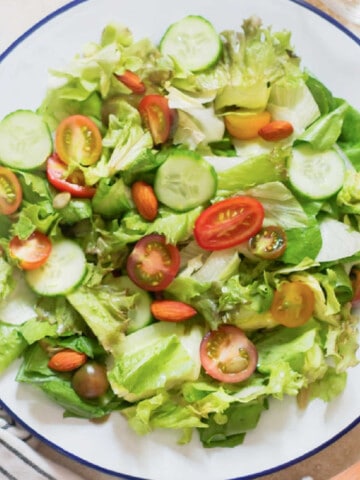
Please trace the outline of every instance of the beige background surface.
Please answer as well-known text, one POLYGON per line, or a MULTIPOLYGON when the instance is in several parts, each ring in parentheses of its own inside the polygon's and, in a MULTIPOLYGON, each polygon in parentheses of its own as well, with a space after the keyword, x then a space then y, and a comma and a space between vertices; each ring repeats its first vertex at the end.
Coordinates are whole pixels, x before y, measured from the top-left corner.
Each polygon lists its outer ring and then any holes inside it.
MULTIPOLYGON (((262 480, 310 480, 310 476, 314 480, 327 480, 353 463, 360 460, 360 424, 357 427, 340 439, 334 444, 308 459, 282 471, 272 475, 261 477, 262 480)), ((0 51, 2 51, 22 33, 30 27, 37 21, 68 2, 67 0, 0 0, 0 51)), ((308 2, 332 15, 353 31, 360 37, 360 0, 308 0, 308 2)), ((39 450, 44 455, 80 474, 87 480, 108 480, 118 478, 101 473, 74 462, 45 445, 40 444, 39 450)), ((355 477, 350 480, 360 480, 360 477, 355 477)))

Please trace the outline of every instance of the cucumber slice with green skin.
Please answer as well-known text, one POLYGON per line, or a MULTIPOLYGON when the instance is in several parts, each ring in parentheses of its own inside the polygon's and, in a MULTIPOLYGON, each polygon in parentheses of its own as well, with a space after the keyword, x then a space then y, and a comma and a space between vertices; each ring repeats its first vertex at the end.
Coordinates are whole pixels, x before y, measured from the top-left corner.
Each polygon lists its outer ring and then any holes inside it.
POLYGON ((219 36, 211 23, 206 19, 201 16, 190 15, 173 24, 167 29, 160 42, 160 51, 165 55, 171 57, 181 68, 194 72, 199 72, 208 69, 217 63, 222 51, 222 44, 219 36))
POLYGON ((149 293, 143 290, 133 283, 129 277, 125 276, 121 276, 116 279, 116 283, 120 288, 126 290, 127 295, 131 296, 136 294, 136 297, 134 305, 134 309, 129 311, 129 323, 126 332, 128 335, 152 323, 153 319, 150 309, 152 299, 149 293))
POLYGON ((335 150, 331 149, 324 151, 316 151, 310 145, 304 144, 294 148, 288 166, 288 174, 290 182, 295 190, 303 196, 316 200, 320 200, 328 198, 337 193, 343 185, 345 173, 345 165, 343 159, 335 150))
POLYGON ((186 211, 208 202, 216 194, 217 184, 217 176, 215 170, 209 163, 204 160, 202 156, 195 152, 186 150, 175 150, 169 154, 166 160, 159 168, 156 174, 154 184, 154 190, 159 201, 170 208, 177 211, 186 211))
POLYGON ((34 270, 28 270, 25 275, 26 280, 32 290, 41 295, 50 296, 65 295, 82 283, 86 273, 86 259, 83 251, 79 245, 72 240, 64 239, 53 243, 50 255, 45 264, 34 270))
POLYGON ((41 166, 52 152, 53 144, 51 134, 46 124, 39 115, 30 110, 18 110, 9 114, 0 121, 0 162, 8 167, 23 170, 32 170, 41 166))

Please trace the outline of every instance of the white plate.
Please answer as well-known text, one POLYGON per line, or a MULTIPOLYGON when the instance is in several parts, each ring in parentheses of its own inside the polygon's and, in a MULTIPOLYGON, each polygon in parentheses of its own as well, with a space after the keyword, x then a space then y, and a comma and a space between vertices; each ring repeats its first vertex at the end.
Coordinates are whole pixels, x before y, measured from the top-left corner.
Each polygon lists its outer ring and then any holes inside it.
MULTIPOLYGON (((244 444, 234 449, 202 449, 195 435, 191 445, 176 446, 176 436, 159 432, 140 438, 131 431, 120 415, 113 414, 111 420, 101 425, 75 419, 62 419, 62 410, 48 401, 42 393, 26 385, 18 385, 14 380, 17 364, 0 379, 1 402, 22 424, 51 445, 71 457, 105 472, 122 477, 161 480, 199 480, 250 479, 281 469, 314 453, 332 442, 360 421, 360 366, 350 370, 347 388, 341 396, 329 404, 318 401, 313 402, 306 411, 298 411, 294 399, 272 403, 270 410, 264 413, 256 430, 248 434, 244 444)), ((10 111, 20 108, 36 108, 43 96, 46 88, 48 67, 61 67, 88 41, 97 40, 104 25, 111 21, 118 21, 130 27, 136 38, 148 36, 157 41, 168 25, 189 13, 205 15, 219 30, 240 27, 243 18, 256 14, 262 18, 265 25, 272 24, 276 30, 286 28, 293 32, 293 43, 307 68, 325 82, 335 95, 345 98, 356 107, 360 109, 360 91, 358 83, 360 77, 359 40, 337 24, 315 10, 304 6, 301 1, 279 0, 272 2, 268 0, 183 0, 171 3, 167 0, 82 0, 73 2, 38 24, 0 56, 0 118, 10 111)), ((22 305, 22 313, 27 314, 26 305, 22 305)))

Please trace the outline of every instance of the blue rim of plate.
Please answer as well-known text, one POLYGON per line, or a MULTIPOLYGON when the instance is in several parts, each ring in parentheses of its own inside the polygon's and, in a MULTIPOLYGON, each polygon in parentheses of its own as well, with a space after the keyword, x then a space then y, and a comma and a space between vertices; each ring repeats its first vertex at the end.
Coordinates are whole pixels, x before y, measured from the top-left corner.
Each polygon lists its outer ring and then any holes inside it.
MULTIPOLYGON (((45 444, 65 456, 83 465, 94 469, 103 473, 112 475, 127 480, 147 480, 143 477, 137 477, 110 470, 87 461, 63 449, 38 433, 30 427, 24 422, 0 399, 0 406, 17 422, 33 435, 45 444)), ((273 474, 292 466, 311 457, 320 452, 334 443, 357 426, 360 422, 360 416, 337 434, 317 447, 294 459, 288 462, 283 463, 275 467, 257 473, 234 478, 228 480, 253 480, 266 475, 273 474)), ((0 63, 19 45, 36 31, 56 17, 69 10, 90 0, 73 0, 43 18, 27 30, 5 49, 0 55, 0 63)), ((360 46, 360 38, 331 16, 303 0, 287 0, 293 3, 295 3, 321 17, 342 31, 360 46)))

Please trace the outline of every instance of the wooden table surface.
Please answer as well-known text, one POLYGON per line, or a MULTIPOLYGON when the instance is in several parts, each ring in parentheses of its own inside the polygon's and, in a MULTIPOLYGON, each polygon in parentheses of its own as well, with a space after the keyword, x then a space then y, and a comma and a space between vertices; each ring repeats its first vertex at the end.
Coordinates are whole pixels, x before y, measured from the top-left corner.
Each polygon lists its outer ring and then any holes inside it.
MULTIPOLYGON (((271 475, 261 477, 261 480, 329 480, 360 460, 360 424, 329 447, 307 459, 291 467, 271 475)), ((68 2, 68 0, 29 0, 25 2, 21 0, 0 0, 0 18, 4 13, 7 19, 16 19, 11 27, 11 34, 13 38, 3 36, 4 32, 0 30, 0 50, 5 49, 8 44, 40 18, 68 2), (19 17, 19 8, 21 8, 22 13, 19 17)), ((360 0, 308 0, 309 3, 331 15, 360 37, 360 0)), ((45 445, 40 445, 40 452, 45 456, 65 466, 78 473, 88 480, 108 480, 116 478, 95 471, 61 456, 61 455, 45 445)), ((350 475, 339 477, 335 480, 360 480, 360 470, 352 471, 350 475)))

